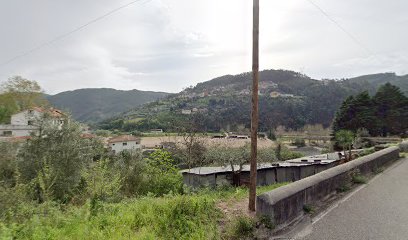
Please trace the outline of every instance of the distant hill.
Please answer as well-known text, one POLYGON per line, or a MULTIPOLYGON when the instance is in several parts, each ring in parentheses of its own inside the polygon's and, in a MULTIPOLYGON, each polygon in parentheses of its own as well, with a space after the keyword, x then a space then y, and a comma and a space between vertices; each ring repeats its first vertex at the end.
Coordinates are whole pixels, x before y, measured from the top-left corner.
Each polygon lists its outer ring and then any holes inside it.
MULTIPOLYGON (((335 80, 317 80, 297 72, 282 70, 266 70, 260 72, 259 92, 260 96, 260 126, 261 132, 279 125, 294 129, 300 128, 307 124, 322 124, 327 127, 331 124, 335 113, 344 99, 348 96, 357 94, 362 91, 367 90, 373 95, 379 86, 387 82, 399 86, 403 92, 408 93, 408 76, 398 76, 392 73, 376 74, 347 79, 335 80)), ((99 126, 106 129, 121 129, 127 131, 143 131, 154 128, 162 128, 169 131, 174 130, 174 122, 193 116, 199 116, 204 131, 218 131, 222 130, 233 131, 250 127, 251 85, 251 73, 243 73, 238 75, 226 75, 206 82, 200 83, 177 94, 172 95, 154 102, 137 107, 115 118, 102 122, 99 126)))
POLYGON ((143 104, 154 101, 169 95, 170 93, 133 90, 127 91, 118 90, 106 88, 92 88, 88 89, 81 89, 63 92, 55 95, 50 95, 46 96, 51 105, 71 113, 75 119, 84 122, 98 122, 134 108, 143 104))
POLYGON ((389 82, 394 85, 399 87, 407 96, 408 94, 408 75, 400 76, 399 76, 394 73, 380 73, 378 74, 366 75, 349 79, 348 81, 351 82, 360 84, 365 85, 370 85, 374 87, 374 88, 378 88, 379 86, 389 82))

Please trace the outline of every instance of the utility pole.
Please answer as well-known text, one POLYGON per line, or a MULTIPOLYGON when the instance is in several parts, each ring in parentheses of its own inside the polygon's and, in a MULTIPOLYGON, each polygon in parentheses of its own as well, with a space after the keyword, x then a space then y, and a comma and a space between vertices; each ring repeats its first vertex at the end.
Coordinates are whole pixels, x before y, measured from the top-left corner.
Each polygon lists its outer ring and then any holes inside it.
POLYGON ((259 113, 258 112, 258 93, 259 71, 259 0, 253 0, 253 52, 252 75, 253 79, 252 90, 252 102, 251 125, 251 144, 250 175, 249 198, 249 207, 248 205, 250 211, 255 211, 256 199, 257 163, 257 146, 259 113))

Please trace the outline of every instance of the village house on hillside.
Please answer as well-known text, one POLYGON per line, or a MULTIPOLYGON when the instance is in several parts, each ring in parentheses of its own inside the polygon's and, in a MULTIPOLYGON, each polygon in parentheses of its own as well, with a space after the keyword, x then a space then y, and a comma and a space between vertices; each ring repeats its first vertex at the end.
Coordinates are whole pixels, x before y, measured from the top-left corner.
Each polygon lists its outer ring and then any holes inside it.
POLYGON ((10 124, 0 125, 0 137, 25 137, 30 136, 31 133, 36 133, 39 129, 38 122, 46 113, 50 118, 51 124, 61 126, 67 119, 66 115, 61 111, 57 109, 52 108, 48 109, 38 107, 34 107, 29 109, 15 114, 11 116, 10 124))
POLYGON ((108 145, 111 151, 116 154, 124 150, 130 150, 141 149, 142 147, 141 143, 141 139, 137 137, 129 135, 124 135, 122 136, 114 137, 108 140, 108 145))

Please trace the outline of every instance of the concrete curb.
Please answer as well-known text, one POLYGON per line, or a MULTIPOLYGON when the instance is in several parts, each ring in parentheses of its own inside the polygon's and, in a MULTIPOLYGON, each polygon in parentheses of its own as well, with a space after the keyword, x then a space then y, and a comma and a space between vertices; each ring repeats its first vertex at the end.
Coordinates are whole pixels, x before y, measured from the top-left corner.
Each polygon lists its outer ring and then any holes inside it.
POLYGON ((351 174, 358 169, 363 174, 367 174, 376 170, 389 163, 398 159, 400 149, 397 147, 390 147, 347 163, 340 165, 306 178, 263 194, 257 197, 257 214, 269 216, 276 225, 285 225, 305 214, 303 209, 305 205, 312 205, 329 197, 344 185, 351 182, 351 174))

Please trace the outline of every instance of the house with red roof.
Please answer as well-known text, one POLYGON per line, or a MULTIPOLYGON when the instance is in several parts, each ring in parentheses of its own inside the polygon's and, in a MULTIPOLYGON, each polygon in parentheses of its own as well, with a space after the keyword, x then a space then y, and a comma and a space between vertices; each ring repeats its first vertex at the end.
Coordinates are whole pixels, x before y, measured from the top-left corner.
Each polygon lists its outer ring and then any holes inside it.
POLYGON ((142 149, 141 140, 140 138, 130 135, 124 135, 120 136, 114 137, 108 140, 108 145, 110 149, 113 153, 117 153, 121 152, 125 150, 133 150, 142 149))
POLYGON ((53 125, 58 126, 62 126, 67 119, 67 116, 61 111, 57 109, 53 108, 46 108, 34 107, 29 109, 22 111, 11 116, 10 124, 0 125, 0 137, 26 137, 31 135, 39 130, 39 122, 41 118, 45 115, 49 116, 49 120, 53 125))

